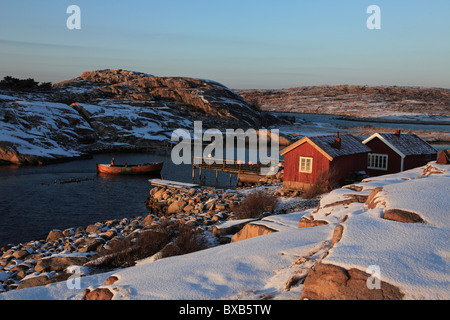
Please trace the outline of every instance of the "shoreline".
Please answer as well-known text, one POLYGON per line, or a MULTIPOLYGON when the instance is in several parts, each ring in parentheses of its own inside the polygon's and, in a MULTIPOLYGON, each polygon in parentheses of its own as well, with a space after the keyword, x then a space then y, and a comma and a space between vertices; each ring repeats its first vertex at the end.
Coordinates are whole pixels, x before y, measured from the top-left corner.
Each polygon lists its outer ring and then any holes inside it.
POLYGON ((200 188, 192 188, 186 191, 175 191, 168 188, 156 187, 150 189, 149 195, 146 201, 148 212, 146 216, 128 217, 99 221, 86 226, 71 227, 64 230, 55 229, 49 230, 46 239, 30 240, 22 243, 2 245, 0 249, 0 292, 19 289, 32 286, 43 285, 37 279, 44 277, 47 284, 60 273, 64 273, 67 265, 44 268, 40 267, 44 260, 56 257, 67 260, 69 264, 80 265, 80 262, 72 257, 81 258, 81 266, 93 260, 97 254, 101 254, 109 244, 122 238, 134 237, 143 232, 153 230, 162 224, 172 221, 183 223, 206 235, 210 242, 210 247, 222 244, 212 231, 225 221, 232 219, 233 215, 230 204, 231 200, 240 202, 249 188, 244 188, 232 190, 200 188), (161 201, 165 203, 162 211, 161 201), (179 203, 184 200, 184 207, 179 203))
MULTIPOLYGON (((294 196, 279 193, 281 187, 279 183, 234 189, 214 189, 202 187, 195 187, 184 190, 179 190, 168 187, 155 187, 150 190, 146 203, 148 210, 148 216, 128 217, 97 222, 84 227, 73 227, 62 230, 54 229, 49 231, 46 239, 32 240, 23 243, 3 245, 0 249, 0 293, 30 287, 39 286, 54 282, 61 281, 69 266, 79 266, 83 271, 83 275, 91 275, 109 271, 107 267, 98 267, 98 263, 107 248, 121 239, 131 239, 136 238, 148 231, 156 231, 161 226, 172 223, 189 226, 194 232, 198 232, 204 236, 210 248, 229 243, 232 236, 241 230, 247 224, 271 215, 285 214, 297 210, 304 210, 318 206, 316 200, 300 199, 284 202, 294 196), (264 190, 270 193, 277 194, 284 199, 278 208, 272 208, 258 218, 250 219, 236 220, 234 210, 248 193, 256 190, 264 190)), ((115 269, 122 269, 129 266, 122 266, 115 269)), ((157 252, 154 257, 161 252, 157 252)))

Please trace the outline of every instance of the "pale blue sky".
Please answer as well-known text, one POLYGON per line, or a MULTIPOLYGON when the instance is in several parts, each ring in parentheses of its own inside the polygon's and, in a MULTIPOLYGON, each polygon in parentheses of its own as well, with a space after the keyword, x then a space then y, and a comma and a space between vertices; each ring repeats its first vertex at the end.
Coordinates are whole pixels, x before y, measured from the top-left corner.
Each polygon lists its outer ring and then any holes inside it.
POLYGON ((311 85, 337 84, 429 86, 450 88, 450 0, 419 1, 413 0, 311 0, 273 1, 255 0, 225 1, 203 0, 140 0, 121 1, 91 0, 16 0, 12 1, 0 0, 0 76, 32 77, 39 81, 57 82, 78 76, 84 71, 108 68, 119 68, 150 73, 159 76, 185 76, 215 80, 233 88, 283 88, 311 85), (381 30, 370 30, 366 28, 367 8, 371 3, 381 7, 381 30), (81 30, 70 30, 66 28, 67 7, 74 4, 81 8, 81 30))

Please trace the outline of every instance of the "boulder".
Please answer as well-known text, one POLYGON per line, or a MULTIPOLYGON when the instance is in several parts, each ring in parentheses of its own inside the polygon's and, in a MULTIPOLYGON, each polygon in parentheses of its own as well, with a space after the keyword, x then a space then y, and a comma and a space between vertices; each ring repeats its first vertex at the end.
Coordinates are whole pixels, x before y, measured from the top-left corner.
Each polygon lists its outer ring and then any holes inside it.
POLYGON ((105 243, 105 240, 101 238, 88 238, 83 244, 78 247, 78 251, 81 252, 89 252, 97 250, 99 247, 105 243))
POLYGON ((400 222, 411 223, 424 223, 424 220, 417 214, 416 213, 405 210, 397 209, 388 209, 384 211, 384 219, 386 219, 400 222))
POLYGON ((116 276, 112 276, 108 277, 105 281, 105 285, 111 285, 118 281, 120 279, 116 276))
POLYGON ((264 225, 249 223, 244 226, 244 228, 237 233, 232 237, 231 242, 236 242, 244 240, 263 235, 269 234, 275 232, 277 232, 277 230, 272 229, 264 225))
POLYGON ((86 233, 95 233, 93 232, 97 233, 101 230, 100 229, 98 226, 94 225, 89 225, 86 229, 86 233))
POLYGON ((92 291, 89 289, 84 290, 82 300, 112 300, 112 299, 114 295, 108 288, 98 288, 92 291))
POLYGON ((450 148, 449 150, 445 150, 438 152, 437 163, 440 164, 450 164, 450 148))
POLYGON ((188 204, 184 201, 180 200, 176 201, 174 201, 174 202, 170 204, 167 210, 167 214, 173 214, 178 212, 184 209, 184 207, 188 204))
POLYGON ((58 230, 53 230, 51 231, 50 231, 46 239, 46 242, 50 242, 58 240, 65 237, 62 231, 58 230))
POLYGON ((35 271, 38 272, 61 271, 65 270, 68 267, 72 265, 76 265, 80 266, 85 264, 89 260, 84 257, 72 257, 55 257, 45 258, 38 260, 35 267, 35 271))
POLYGON ((17 290, 30 287, 33 287, 45 285, 49 280, 49 276, 48 278, 47 274, 41 274, 41 275, 34 277, 26 278, 22 280, 17 288, 17 290))
POLYGON ((369 289, 367 283, 371 275, 367 273, 354 268, 347 270, 341 267, 334 265, 320 262, 310 269, 304 283, 301 299, 316 300, 401 300, 404 295, 398 288, 388 283, 380 281, 380 289, 369 289))
POLYGON ((22 259, 22 260, 31 254, 26 250, 21 249, 23 250, 19 250, 15 251, 12 255, 14 255, 12 256, 18 259, 22 259))

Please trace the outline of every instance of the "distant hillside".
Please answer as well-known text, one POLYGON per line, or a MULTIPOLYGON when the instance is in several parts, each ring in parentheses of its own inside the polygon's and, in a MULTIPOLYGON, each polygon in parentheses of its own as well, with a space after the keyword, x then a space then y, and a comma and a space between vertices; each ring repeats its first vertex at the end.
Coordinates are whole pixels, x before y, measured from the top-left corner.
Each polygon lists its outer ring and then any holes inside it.
POLYGON ((445 116, 450 115, 450 89, 395 86, 379 86, 375 87, 346 85, 338 85, 336 86, 313 86, 284 89, 263 89, 234 90, 250 102, 258 104, 262 110, 289 112, 335 114, 359 117, 377 116, 381 115, 422 114, 445 116))

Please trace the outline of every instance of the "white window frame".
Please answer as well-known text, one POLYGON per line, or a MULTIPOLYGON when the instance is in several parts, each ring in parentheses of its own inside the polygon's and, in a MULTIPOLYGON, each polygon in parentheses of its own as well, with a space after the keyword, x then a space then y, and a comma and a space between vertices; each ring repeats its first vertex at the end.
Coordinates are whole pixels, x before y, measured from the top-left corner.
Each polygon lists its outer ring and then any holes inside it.
POLYGON ((387 154, 368 153, 368 159, 367 168, 370 169, 380 170, 387 171, 388 169, 388 162, 389 158, 387 154))
POLYGON ((299 172, 302 173, 312 173, 313 159, 312 157, 302 157, 302 155, 299 159, 299 172), (305 166, 303 170, 302 169, 302 160, 305 160, 305 166), (308 162, 309 164, 309 169, 308 166, 308 162))

